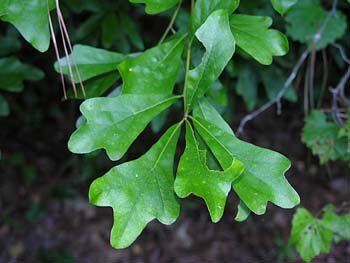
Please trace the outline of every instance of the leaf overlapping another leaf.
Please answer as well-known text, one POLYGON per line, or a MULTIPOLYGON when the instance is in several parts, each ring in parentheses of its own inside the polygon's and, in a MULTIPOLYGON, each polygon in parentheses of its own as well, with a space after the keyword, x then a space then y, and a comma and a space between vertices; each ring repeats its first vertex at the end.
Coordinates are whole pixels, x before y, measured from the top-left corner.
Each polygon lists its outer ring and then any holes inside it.
POLYGON ((175 182, 175 192, 179 197, 184 198, 190 195, 191 193, 204 199, 206 203, 213 222, 218 222, 221 218, 224 212, 227 197, 231 189, 232 182, 238 178, 244 169, 243 164, 233 158, 231 165, 225 171, 219 171, 211 170, 207 167, 206 160, 206 151, 199 149, 193 130, 190 124, 186 122, 186 149, 180 160, 175 182))
POLYGON ((88 100, 82 104, 81 110, 83 114, 87 119, 87 123, 78 129, 71 137, 68 144, 70 151, 77 153, 87 153, 101 148, 105 149, 108 155, 111 160, 119 160, 126 152, 132 143, 155 117, 170 106, 181 97, 171 95, 181 63, 180 59, 183 46, 183 37, 163 44, 147 51, 135 58, 131 58, 120 65, 119 69, 121 73, 124 84, 123 94, 115 98, 97 98, 88 100), (157 71, 163 73, 160 79, 157 71), (149 58, 152 62, 148 62, 149 58))
POLYGON ((232 14, 238 7, 240 2, 240 0, 210 0, 212 1, 204 0, 197 0, 192 14, 191 25, 191 29, 192 33, 196 32, 196 31, 206 20, 214 11, 218 10, 223 9, 227 10, 228 14, 232 14))
POLYGON ((174 192, 173 164, 177 141, 180 133, 181 123, 171 127, 153 147, 144 155, 137 160, 131 161, 115 167, 104 176, 97 179, 91 185, 89 194, 91 203, 100 206, 111 206, 114 211, 114 225, 111 234, 111 243, 114 248, 123 248, 127 247, 138 237, 149 222, 156 218, 163 224, 172 224, 178 217, 180 208, 174 192))
POLYGON ((284 173, 290 168, 290 161, 285 157, 279 153, 250 144, 240 140, 236 137, 230 128, 215 109, 203 98, 194 110, 194 124, 196 129, 207 144, 221 165, 223 169, 227 169, 231 164, 234 158, 243 163, 245 169, 240 177, 233 182, 233 188, 240 198, 250 210, 257 214, 261 214, 265 213, 268 200, 283 208, 291 208, 299 204, 300 200, 298 195, 285 178, 284 173))
POLYGON ((200 65, 189 71, 185 85, 185 89, 184 93, 185 97, 185 106, 187 114, 192 109, 198 98, 204 95, 212 83, 218 78, 233 55, 235 50, 235 42, 229 24, 229 19, 227 10, 217 10, 212 13, 201 27, 197 30, 195 34, 198 39, 204 46, 206 50, 201 62, 200 65))
POLYGON ((120 72, 123 80, 123 94, 157 94, 168 95, 172 93, 180 68, 182 62, 181 57, 184 46, 184 36, 180 36, 154 48, 148 50, 135 58, 131 58, 125 61, 118 66, 120 72))

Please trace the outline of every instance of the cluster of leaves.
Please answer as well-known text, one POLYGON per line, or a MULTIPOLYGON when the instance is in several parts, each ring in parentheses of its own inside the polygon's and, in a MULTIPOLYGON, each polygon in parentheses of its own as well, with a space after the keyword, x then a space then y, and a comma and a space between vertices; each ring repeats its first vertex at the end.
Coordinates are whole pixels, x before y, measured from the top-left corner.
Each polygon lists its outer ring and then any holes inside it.
MULTIPOLYGON (((123 86, 118 96, 88 99, 80 107, 86 122, 70 137, 69 148, 72 152, 84 154, 103 148, 111 160, 121 160, 133 142, 153 119, 182 98, 184 102, 184 115, 180 122, 170 127, 153 147, 141 157, 117 166, 93 182, 90 188, 90 200, 94 205, 114 207, 114 223, 110 241, 115 248, 128 247, 137 237, 151 220, 156 219, 165 224, 172 224, 179 215, 180 205, 176 195, 182 199, 192 194, 202 198, 206 203, 213 222, 219 221, 223 214, 227 197, 232 188, 241 200, 237 221, 244 220, 251 211, 257 214, 265 213, 268 200, 284 208, 291 208, 299 203, 298 195, 285 179, 284 174, 290 167, 290 161, 280 154, 239 140, 205 96, 230 61, 237 46, 263 64, 271 64, 273 56, 285 55, 289 46, 285 36, 278 31, 269 29, 271 22, 270 18, 238 14, 232 14, 238 7, 239 1, 204 1, 198 0, 192 11, 190 30, 185 34, 175 34, 165 42, 136 56, 127 56, 85 46, 75 46, 76 55, 83 59, 77 62, 80 67, 82 79, 87 80, 106 73, 121 76, 123 86), (175 180, 173 174, 173 166, 177 143, 181 128, 185 124, 186 130, 186 148, 180 159, 175 180), (209 169, 206 159, 209 154, 219 162, 219 168, 209 169), (179 77, 185 45, 187 48, 187 55, 183 77, 179 77), (202 54, 199 63, 191 56, 192 46, 195 53, 202 54), (176 84, 184 87, 179 96, 174 94, 174 88, 176 84), (258 38, 252 35, 257 29, 261 34, 258 38), (77 55, 84 52, 85 56, 77 55)), ((164 6, 157 4, 152 6, 152 1, 144 1, 146 5, 146 11, 150 13, 158 13, 175 5, 180 1, 173 1, 164 6)), ((100 96, 106 90, 101 90, 91 96, 100 96)), ((66 57, 59 63, 65 66, 67 61, 66 57)))
MULTIPOLYGON (((220 114, 228 108, 227 84, 218 79, 224 71, 231 79, 237 79, 235 92, 243 98, 248 109, 252 110, 265 101, 274 99, 287 78, 285 71, 292 69, 297 51, 292 49, 290 59, 278 60, 279 66, 270 66, 274 57, 284 56, 288 52, 289 46, 286 36, 276 29, 271 29, 272 21, 271 17, 250 15, 260 13, 260 5, 254 1, 224 0, 195 0, 189 14, 181 0, 129 0, 129 2, 145 4, 147 13, 169 16, 174 11, 169 29, 175 26, 178 32, 167 38, 168 32, 156 47, 137 53, 129 53, 133 50, 141 51, 145 46, 137 24, 127 14, 130 7, 127 1, 119 1, 74 0, 66 1, 64 7, 75 13, 89 13, 88 17, 73 34, 72 39, 88 45, 76 45, 73 50, 74 58, 63 58, 54 66, 58 72, 61 66, 64 74, 70 75, 69 61, 74 60, 79 69, 81 79, 85 82, 86 97, 80 93, 76 98, 87 99, 81 106, 82 117, 79 121, 79 129, 71 136, 68 147, 72 152, 82 154, 104 149, 111 160, 117 161, 124 157, 132 144, 151 122, 155 132, 164 130, 170 109, 179 110, 183 101, 182 115, 143 156, 135 160, 118 165, 92 183, 89 194, 90 202, 99 206, 111 206, 114 211, 114 224, 111 236, 112 247, 121 248, 127 247, 138 237, 149 222, 156 219, 165 224, 172 224, 179 217, 180 203, 177 197, 184 198, 192 194, 201 198, 205 201, 213 222, 218 222, 223 215, 227 197, 232 189, 240 199, 236 221, 244 221, 251 212, 260 215, 266 212, 267 203, 271 202, 283 208, 291 208, 299 204, 299 197, 284 176, 291 162, 281 154, 239 140, 220 114), (186 147, 181 157, 174 177, 174 161, 182 128, 185 128, 186 147), (259 89, 260 84, 264 87, 265 97, 261 101, 259 89), (104 49, 94 48, 93 44, 101 45, 104 49), (208 160, 214 160, 215 165, 210 165, 208 160), (107 97, 101 97, 113 89, 107 97), (123 85, 116 85, 120 79, 123 85), (113 49, 119 52, 104 50, 113 49)), ((338 10, 331 18, 318 0, 271 0, 271 6, 264 3, 262 9, 274 8, 279 14, 285 16, 287 36, 307 46, 315 44, 314 40, 322 24, 327 21, 322 37, 313 48, 317 51, 325 48, 343 37, 347 28, 345 16, 338 10)), ((29 43, 43 53, 49 48, 50 35, 47 13, 56 7, 55 1, 27 0, 5 0, 0 3, 0 20, 12 23, 29 43), (23 12, 29 13, 24 20, 23 12)), ((339 217, 329 210, 322 220, 315 219, 304 209, 299 209, 293 222, 292 242, 305 260, 309 260, 320 252, 328 252, 332 238, 349 217, 339 217), (323 244, 310 251, 303 250, 300 235, 305 232, 313 236, 303 241, 319 244, 320 236, 323 244)), ((350 125, 340 128, 319 111, 313 111, 307 119, 303 134, 303 140, 324 163, 330 160, 349 159, 350 125)), ((4 70, 0 73, 0 90, 18 92, 23 89, 22 80, 36 80, 43 77, 43 73, 34 67, 22 63, 11 55, 20 48, 16 33, 10 30, 0 38, 0 65, 4 70)), ((5 98, 0 95, 0 116, 8 115, 9 108, 5 98)), ((296 103, 298 97, 294 88, 290 87, 283 98, 296 103)), ((135 9, 143 11, 142 5, 136 5, 135 9)), ((72 73, 78 81, 77 72, 72 73)))
POLYGON ((350 241, 350 214, 338 215, 334 206, 328 206, 324 208, 324 213, 321 219, 315 218, 310 212, 303 208, 299 208, 294 216, 292 223, 292 231, 290 240, 290 244, 295 245, 297 250, 302 258, 307 262, 311 262, 312 259, 322 253, 329 253, 331 247, 332 241, 339 242, 342 240, 350 241))
POLYGON ((5 93, 17 93, 22 91, 24 87, 22 82, 25 80, 39 80, 44 77, 44 73, 39 69, 31 65, 26 64, 20 61, 15 55, 15 54, 21 47, 17 34, 13 30, 9 29, 6 35, 2 36, 0 34, 0 65, 1 69, 0 76, 0 117, 4 117, 10 115, 10 107, 6 97, 9 95, 5 93))

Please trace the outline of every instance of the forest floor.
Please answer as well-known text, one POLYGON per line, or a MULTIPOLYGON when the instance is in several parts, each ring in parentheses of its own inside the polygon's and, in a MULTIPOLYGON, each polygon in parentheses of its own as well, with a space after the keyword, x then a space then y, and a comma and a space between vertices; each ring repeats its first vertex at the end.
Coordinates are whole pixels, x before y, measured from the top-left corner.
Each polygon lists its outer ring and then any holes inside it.
MULTIPOLYGON (((192 198, 183 202, 180 219, 173 226, 164 226, 157 222, 152 222, 137 241, 130 248, 123 250, 114 250, 109 243, 109 236, 112 223, 112 210, 108 208, 96 208, 88 203, 88 187, 92 180, 107 171, 114 164, 100 156, 96 159, 76 156, 68 152, 66 145, 69 136, 73 130, 77 112, 77 102, 48 102, 38 99, 33 102, 24 101, 21 111, 15 111, 11 117, 0 121, 0 142, 3 159, 0 164, 0 263, 39 263, 43 262, 66 263, 72 262, 83 263, 159 263, 214 263, 218 262, 249 263, 301 262, 293 248, 287 245, 291 227, 291 221, 294 210, 285 210, 270 204, 265 216, 251 216, 246 222, 238 223, 234 221, 237 198, 231 194, 224 217, 218 224, 211 223, 206 207, 200 199, 192 198)), ((309 151, 301 142, 300 136, 303 118, 298 109, 288 105, 282 116, 276 116, 272 109, 248 125, 244 135, 245 139, 258 145, 271 148, 288 156, 292 162, 292 168, 286 175, 301 197, 301 205, 316 214, 329 202, 338 206, 350 199, 350 183, 349 168, 343 163, 332 163, 327 166, 319 166, 317 158, 312 157, 309 151)), ((329 255, 322 255, 315 259, 313 263, 343 263, 350 262, 350 244, 343 242, 334 245, 329 255)), ((156 137, 149 130, 143 138, 146 147, 152 143, 156 137)), ((139 156, 143 150, 133 147, 129 156, 139 156)), ((18 106, 22 103, 22 97, 18 95, 18 106)), ((238 121, 244 114, 237 114, 238 121)), ((238 127, 236 121, 232 127, 238 127)))

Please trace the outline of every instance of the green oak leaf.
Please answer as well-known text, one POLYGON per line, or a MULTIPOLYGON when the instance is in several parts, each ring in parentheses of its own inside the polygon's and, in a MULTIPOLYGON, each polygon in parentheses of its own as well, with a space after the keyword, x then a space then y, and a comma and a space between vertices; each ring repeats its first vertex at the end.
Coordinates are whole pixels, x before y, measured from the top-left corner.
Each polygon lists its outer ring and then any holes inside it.
POLYGON ((129 246, 141 233, 148 223, 154 219, 158 219, 163 224, 171 224, 178 218, 180 207, 175 195, 174 189, 173 165, 176 146, 180 132, 181 123, 171 127, 153 147, 148 152, 138 159, 117 166, 113 168, 105 175, 95 180, 90 187, 89 195, 91 203, 98 206, 111 206, 114 211, 114 225, 111 234, 111 243, 114 248, 124 248, 129 246))
POLYGON ((273 56, 282 56, 288 53, 289 47, 288 40, 285 35, 278 31, 273 29, 268 29, 272 24, 272 20, 270 17, 256 16, 238 14, 230 16, 230 24, 232 32, 238 46, 260 63, 264 65, 270 65, 273 60, 273 56))
POLYGON ((132 3, 144 3, 146 6, 146 12, 149 14, 157 14, 162 12, 176 5, 180 0, 128 0, 132 3))
POLYGON ((44 77, 44 73, 36 67, 26 64, 24 64, 15 57, 0 58, 0 69, 1 67, 0 76, 0 90, 3 90, 13 92, 21 92, 23 89, 23 80, 39 80, 44 77))
POLYGON ((322 222, 318 219, 314 218, 307 210, 303 208, 299 208, 293 218, 292 225, 292 230, 291 234, 290 243, 295 245, 298 252, 304 261, 311 262, 314 257, 322 253, 329 253, 333 236, 332 231, 327 229, 322 226, 322 222))
MULTIPOLYGON (((46 0, 0 0, 0 20, 13 24, 27 41, 34 47, 41 52, 45 52, 49 48, 50 40, 50 35, 48 17, 48 9, 46 0)), ((53 0, 49 0, 49 7, 51 11, 55 6, 53 0)))
POLYGON ((182 62, 181 57, 184 46, 184 36, 174 39, 156 47, 148 50, 136 57, 128 59, 119 65, 118 68, 122 77, 124 86, 123 89, 123 94, 160 94, 167 95, 171 94, 177 79, 180 68, 182 62))
POLYGON ((209 16, 211 14, 215 11, 221 9, 225 9, 227 10, 229 14, 231 14, 238 8, 240 1, 241 0, 210 0, 212 1, 204 0, 197 0, 192 14, 191 27, 192 32, 194 33, 206 20, 209 16))
POLYGON ((292 7, 299 1, 297 0, 271 0, 271 2, 275 10, 282 15, 283 15, 292 7))
POLYGON ((206 203, 211 216, 212 221, 216 223, 220 220, 224 212, 227 197, 231 189, 232 182, 238 178, 244 169, 243 164, 240 162, 233 159, 231 165, 224 171, 217 171, 209 169, 206 163, 206 150, 200 150, 192 128, 190 124, 186 122, 186 149, 180 160, 175 182, 175 192, 179 197, 184 198, 192 194, 200 197, 204 199, 206 203))
POLYGON ((195 103, 197 99, 204 95, 211 85, 218 78, 233 55, 235 50, 235 41, 231 32, 229 24, 229 19, 227 10, 217 10, 210 15, 202 26, 197 30, 195 34, 198 39, 204 46, 206 50, 201 62, 197 67, 189 71, 185 85, 185 107, 187 112, 189 112, 195 103))
POLYGON ((203 99, 198 104, 194 110, 194 123, 196 129, 209 147, 221 165, 223 169, 227 169, 231 164, 233 159, 236 159, 243 163, 245 169, 240 177, 233 182, 233 188, 240 198, 250 210, 259 215, 265 213, 268 200, 283 208, 291 208, 299 204, 300 200, 298 195, 288 182, 284 176, 285 172, 290 168, 290 161, 282 155, 276 152, 256 146, 252 144, 239 140, 228 125, 222 118, 218 112, 211 106, 209 102, 203 99))
POLYGON ((111 160, 119 160, 126 152, 132 143, 147 126, 151 120, 178 100, 181 96, 174 96, 166 98, 159 95, 138 95, 127 94, 112 98, 95 98, 87 100, 80 107, 83 116, 87 119, 87 123, 82 126, 73 133, 68 143, 69 150, 75 153, 84 154, 99 149, 105 149, 108 155, 111 160))
POLYGON ((0 117, 5 117, 9 115, 10 114, 10 110, 9 105, 6 99, 0 94, 0 117))
MULTIPOLYGON (((82 81, 84 81, 103 74, 115 71, 114 73, 118 75, 117 69, 118 65, 128 57, 122 54, 88 46, 82 45, 75 45, 73 49, 74 59, 71 54, 69 57, 75 82, 78 84, 79 80, 74 63, 78 66, 80 76, 82 81)), ((62 70, 65 75, 70 76, 67 58, 60 59, 60 63, 62 70)), ((55 64, 55 70, 60 73, 59 68, 57 61, 55 64)))
POLYGON ((327 116, 321 111, 314 110, 306 119, 306 123, 303 129, 302 136, 302 140, 312 151, 313 155, 318 155, 320 159, 320 163, 323 164, 331 160, 333 161, 344 158, 345 160, 350 158, 347 148, 346 138, 340 138, 338 135, 340 128, 333 122, 327 120, 327 116))
POLYGON ((328 21, 316 45, 317 50, 322 49, 339 39, 345 34, 347 27, 347 20, 345 15, 343 15, 341 11, 338 11, 328 19, 328 12, 321 7, 320 3, 313 1, 299 1, 287 14, 285 19, 287 23, 287 34, 295 40, 308 45, 313 44, 315 40, 314 37, 319 31, 326 21, 328 21))

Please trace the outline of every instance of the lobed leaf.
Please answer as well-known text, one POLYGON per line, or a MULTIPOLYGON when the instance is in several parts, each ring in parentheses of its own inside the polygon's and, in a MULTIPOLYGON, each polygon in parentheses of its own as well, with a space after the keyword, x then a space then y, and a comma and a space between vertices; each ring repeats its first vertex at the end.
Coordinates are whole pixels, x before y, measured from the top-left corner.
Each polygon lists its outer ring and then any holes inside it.
POLYGON ((269 17, 255 16, 238 14, 230 16, 230 24, 232 32, 238 46, 260 63, 264 65, 271 65, 274 56, 282 56, 288 53, 289 47, 288 40, 285 35, 278 31, 273 29, 268 29, 272 24, 272 19, 269 17))
POLYGON ((327 120, 327 116, 321 111, 314 110, 306 119, 306 123, 303 129, 302 136, 302 141, 311 149, 313 154, 319 156, 321 164, 325 164, 329 160, 348 159, 350 158, 347 148, 346 138, 340 138, 338 135, 339 131, 339 127, 333 122, 327 120))
POLYGON ((186 81, 184 95, 185 93, 185 106, 187 113, 191 110, 197 99, 203 96, 209 88, 212 83, 218 78, 233 55, 235 50, 235 41, 232 35, 229 24, 229 19, 227 10, 217 10, 210 15, 202 26, 197 30, 195 34, 198 39, 204 46, 206 50, 201 62, 197 67, 189 71, 186 81))
POLYGON ((175 192, 179 197, 184 198, 192 194, 200 197, 205 200, 213 222, 218 222, 221 218, 224 212, 227 197, 231 189, 232 182, 238 178, 244 169, 243 164, 233 158, 231 165, 224 171, 217 171, 209 169, 206 164, 206 150, 200 150, 192 128, 190 124, 186 122, 186 149, 180 160, 175 183, 175 192))
POLYGON ((112 98, 95 98, 87 100, 80 107, 83 116, 87 119, 87 123, 82 126, 73 133, 68 143, 70 151, 81 154, 89 153, 99 149, 105 149, 108 155, 111 160, 119 160, 126 152, 130 146, 151 121, 155 117, 170 106, 181 97, 177 96, 167 97, 157 95, 136 95, 126 94, 112 98))
MULTIPOLYGON (((48 11, 47 2, 44 0, 0 0, 0 20, 8 22, 14 25, 26 40, 34 47, 41 52, 45 52, 49 48, 50 40, 50 35, 48 19, 48 11)), ((54 8, 54 0, 49 0, 49 6, 50 10, 54 8)))
POLYGON ((321 221, 313 217, 307 210, 303 208, 299 208, 293 218, 292 225, 292 230, 291 234, 290 243, 295 245, 297 250, 300 255, 306 262, 310 262, 316 256, 322 253, 329 253, 331 245, 332 239, 332 231, 322 227, 321 221))
POLYGON ((290 161, 285 157, 279 153, 250 144, 240 140, 236 137, 230 128, 217 111, 204 99, 199 102, 194 111, 194 122, 196 129, 207 144, 221 165, 223 169, 227 169, 231 164, 233 159, 236 159, 243 163, 245 169, 239 179, 233 182, 233 188, 240 198, 250 210, 257 214, 261 214, 265 213, 268 200, 283 208, 291 208, 299 204, 300 200, 298 195, 285 178, 284 174, 290 167, 290 161))
POLYGON ((162 224, 172 224, 178 217, 180 208, 174 192, 173 164, 177 141, 180 133, 180 123, 170 128, 162 137, 148 152, 138 159, 117 166, 112 169, 105 175, 95 180, 91 185, 89 194, 91 203, 98 206, 111 206, 114 211, 114 224, 111 234, 111 243, 114 248, 124 248, 129 246, 141 233, 148 223, 154 219, 158 219, 162 224))

